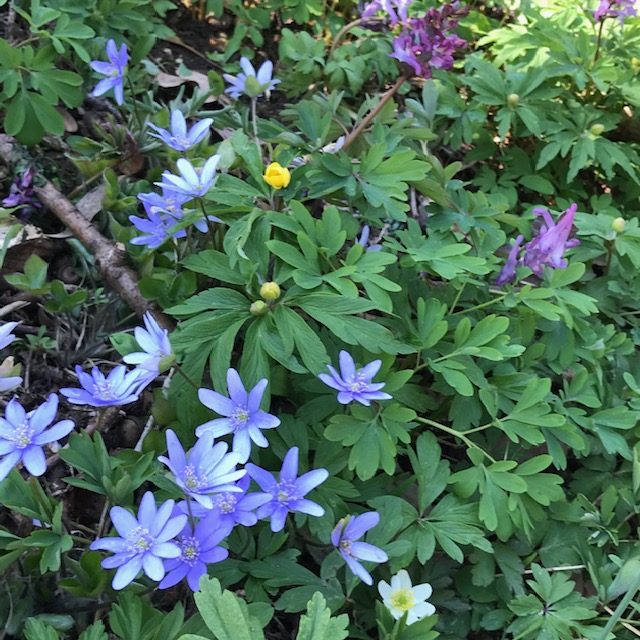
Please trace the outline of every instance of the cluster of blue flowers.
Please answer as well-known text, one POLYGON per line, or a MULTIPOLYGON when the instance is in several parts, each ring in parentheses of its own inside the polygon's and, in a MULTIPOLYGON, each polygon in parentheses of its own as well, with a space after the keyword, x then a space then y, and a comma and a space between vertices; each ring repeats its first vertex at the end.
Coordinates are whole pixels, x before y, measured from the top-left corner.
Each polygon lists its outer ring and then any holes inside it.
MULTIPOLYGON (((189 211, 182 206, 199 199, 203 215, 194 217, 193 225, 202 233, 207 233, 209 222, 222 222, 217 217, 205 214, 202 200, 215 184, 217 166, 220 160, 219 154, 207 159, 202 167, 196 167, 186 157, 176 161, 177 174, 165 171, 160 182, 154 183, 161 188, 161 193, 150 192, 138 195, 147 217, 133 215, 128 218, 140 234, 132 239, 130 243, 156 249, 170 239, 177 240, 187 236, 185 216, 189 211)), ((153 132, 149 134, 174 150, 184 153, 208 138, 213 119, 209 118, 198 121, 188 128, 184 113, 175 109, 170 116, 170 129, 164 129, 152 123, 147 124, 153 132)), ((122 44, 119 50, 114 40, 108 40, 106 51, 109 62, 91 61, 91 67, 106 78, 99 81, 91 95, 99 96, 112 89, 119 106, 123 103, 125 74, 129 57, 126 45, 122 44)), ((273 78, 273 62, 265 61, 257 71, 246 57, 240 59, 242 71, 238 76, 223 75, 230 85, 226 91, 235 99, 246 94, 253 100, 274 88, 280 81, 273 78)))
MULTIPOLYGON (((158 507, 151 492, 146 492, 136 517, 120 507, 112 507, 111 518, 118 535, 98 539, 92 543, 91 549, 111 551, 114 555, 103 560, 104 568, 117 568, 112 585, 117 590, 129 584, 142 571, 162 588, 168 588, 185 578, 191 589, 198 590, 200 579, 210 564, 224 560, 229 554, 221 544, 236 526, 254 526, 259 519, 269 519, 272 532, 282 531, 290 512, 322 517, 325 508, 305 496, 329 478, 327 469, 313 469, 299 476, 299 449, 293 446, 286 454, 279 472, 275 473, 249 462, 252 444, 265 448, 269 444, 262 431, 278 427, 281 420, 260 408, 268 382, 264 378, 248 391, 236 370, 231 367, 227 373, 228 396, 209 389, 198 389, 201 402, 221 416, 196 428, 197 442, 187 452, 173 430, 166 430, 167 456, 158 457, 185 498, 179 501, 168 500, 158 507), (215 438, 232 435, 232 451, 224 441, 216 443, 215 438), (252 479, 260 490, 249 492, 252 479)), ((383 550, 357 540, 378 523, 379 515, 373 512, 340 520, 333 533, 332 542, 353 572, 369 585, 373 579, 359 561, 385 562, 388 558, 383 550)), ((380 390, 385 384, 370 382, 382 364, 377 360, 358 370, 350 355, 343 351, 340 355, 340 374, 330 365, 331 376, 321 375, 321 379, 339 391, 338 400, 344 404, 355 401, 368 405, 371 400, 391 398, 380 390)), ((150 317, 145 320, 148 329, 136 329, 136 338, 149 358, 136 353, 125 358, 157 372, 157 364, 171 352, 165 334, 154 331, 154 321, 150 317)), ((130 390, 122 389, 122 396, 130 390)))

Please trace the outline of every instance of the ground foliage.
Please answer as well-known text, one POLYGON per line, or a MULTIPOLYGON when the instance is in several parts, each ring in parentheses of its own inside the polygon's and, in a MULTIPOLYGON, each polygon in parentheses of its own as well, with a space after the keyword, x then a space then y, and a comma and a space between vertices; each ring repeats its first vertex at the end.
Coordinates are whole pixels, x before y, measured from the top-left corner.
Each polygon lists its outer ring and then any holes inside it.
MULTIPOLYGON (((15 174, 31 165, 75 196, 103 181, 104 199, 94 223, 124 247, 141 277, 141 291, 177 321, 170 341, 185 375, 165 372, 134 405, 125 406, 91 435, 82 432, 94 414, 61 402, 60 416, 77 423, 56 464, 40 479, 16 469, 1 483, 0 638, 99 640, 299 638, 437 638, 600 639, 620 598, 615 638, 637 636, 638 536, 640 366, 637 360, 640 268, 640 120, 640 18, 594 22, 596 3, 568 1, 471 2, 457 32, 469 42, 452 70, 435 70, 431 79, 408 79, 348 150, 326 148, 359 123, 402 72, 391 54, 391 34, 377 24, 341 28, 359 15, 355 2, 314 0, 201 2, 190 10, 159 0, 3 1, 5 38, 0 40, 0 97, 5 131, 27 145, 15 174), (136 509, 144 490, 154 490, 158 501, 182 496, 157 459, 166 449, 165 430, 172 428, 186 447, 195 443, 195 428, 213 417, 189 382, 224 393, 231 365, 248 387, 268 378, 263 407, 282 421, 250 461, 274 471, 292 446, 299 447, 302 469, 327 468, 330 478, 312 493, 324 516, 290 515, 286 529, 274 534, 266 521, 233 531, 226 541, 230 558, 212 566, 196 599, 184 585, 162 592, 144 576, 119 593, 88 543, 109 531, 108 506, 136 509), (143 119, 166 128, 173 109, 195 118, 213 117, 213 135, 187 153, 197 164, 217 152, 219 177, 204 199, 205 212, 222 220, 206 235, 191 228, 186 237, 151 250, 130 242, 139 234, 128 218, 139 213, 138 194, 150 191, 181 155, 148 136, 143 119), (415 583, 431 583, 436 614, 408 626, 395 624, 376 592, 350 573, 329 541, 338 518, 371 510, 382 517, 366 540, 387 551, 389 562, 371 568, 376 583, 405 568, 415 583), (575 202, 575 246, 565 268, 546 268, 540 278, 520 264, 512 284, 495 284, 517 234, 529 241, 540 230, 534 207, 548 207, 555 218, 575 202), (360 366, 381 359, 380 381, 391 400, 343 406, 317 376, 346 349, 360 366), (95 79, 87 62, 102 58, 107 38, 128 43, 131 52, 124 106, 85 97, 95 79), (254 132, 249 99, 225 99, 222 72, 237 74, 240 55, 273 60, 280 84, 259 101, 254 132), (292 171, 288 187, 273 191, 262 175, 272 160, 292 171), (47 163, 52 136, 61 136, 72 171, 47 163), (266 280, 278 283, 282 295, 271 299, 260 290, 266 280)), ((5 209, 3 305, 21 299, 30 305, 2 319, 20 321, 17 340, 3 352, 22 364, 26 382, 16 392, 29 410, 51 393, 76 384, 70 366, 113 362, 134 350, 131 313, 103 287, 91 255, 76 241, 55 239, 64 249, 8 247, 26 222, 53 234, 59 230, 45 211, 5 209)), ((186 229, 202 214, 196 210, 180 224, 186 229)), ((415 0, 416 13, 435 4, 415 0)))

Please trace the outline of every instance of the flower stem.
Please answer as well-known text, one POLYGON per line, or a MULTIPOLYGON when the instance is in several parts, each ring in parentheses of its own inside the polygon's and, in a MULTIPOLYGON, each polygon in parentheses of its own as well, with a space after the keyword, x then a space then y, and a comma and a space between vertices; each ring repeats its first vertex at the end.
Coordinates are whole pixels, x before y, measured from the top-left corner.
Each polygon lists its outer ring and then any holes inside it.
POLYGON ((389 100, 393 97, 400 87, 409 77, 405 75, 401 75, 396 82, 381 98, 379 102, 346 137, 342 149, 347 149, 358 137, 370 123, 380 112, 389 100))
POLYGON ((596 44, 596 48, 594 56, 593 63, 595 64, 599 58, 601 46, 602 37, 604 22, 607 17, 603 17, 600 22, 597 37, 596 44))
POLYGON ((251 115, 253 131, 253 135, 257 146, 260 148, 260 143, 258 134, 257 111, 257 97, 251 97, 251 115))
POLYGON ((417 417, 416 420, 423 423, 436 428, 461 440, 469 447, 479 451, 489 460, 493 463, 497 461, 488 452, 464 435, 464 434, 442 424, 425 418, 417 417))
POLYGON ((212 243, 215 244, 215 228, 212 221, 208 217, 205 207, 203 198, 198 198, 199 204, 204 217, 205 222, 208 228, 212 243))

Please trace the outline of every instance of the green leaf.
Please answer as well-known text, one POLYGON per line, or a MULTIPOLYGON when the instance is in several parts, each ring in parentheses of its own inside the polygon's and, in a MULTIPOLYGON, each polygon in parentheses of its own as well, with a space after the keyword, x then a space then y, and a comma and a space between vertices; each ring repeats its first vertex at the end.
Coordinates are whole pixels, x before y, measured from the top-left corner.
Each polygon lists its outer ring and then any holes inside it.
POLYGON ((194 597, 199 611, 205 623, 217 640, 262 640, 264 636, 256 620, 249 615, 246 603, 230 592, 222 589, 218 580, 204 577, 201 580, 201 590, 194 597))
POLYGON ((307 605, 307 612, 301 616, 296 640, 344 640, 348 635, 347 629, 349 621, 346 614, 333 618, 324 598, 320 593, 316 592, 307 605))

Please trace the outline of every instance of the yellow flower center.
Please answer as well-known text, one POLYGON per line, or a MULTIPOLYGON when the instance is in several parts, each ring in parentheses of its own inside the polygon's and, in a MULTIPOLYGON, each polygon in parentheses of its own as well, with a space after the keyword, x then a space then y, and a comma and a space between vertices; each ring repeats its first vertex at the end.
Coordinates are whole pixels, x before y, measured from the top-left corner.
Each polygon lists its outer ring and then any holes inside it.
POLYGON ((390 601, 393 607, 394 608, 403 612, 406 612, 413 608, 415 604, 415 599, 412 590, 405 587, 406 588, 401 588, 392 593, 390 597, 390 601))

